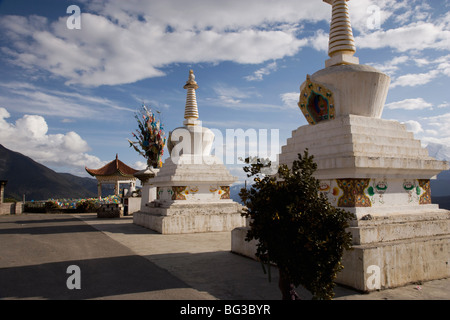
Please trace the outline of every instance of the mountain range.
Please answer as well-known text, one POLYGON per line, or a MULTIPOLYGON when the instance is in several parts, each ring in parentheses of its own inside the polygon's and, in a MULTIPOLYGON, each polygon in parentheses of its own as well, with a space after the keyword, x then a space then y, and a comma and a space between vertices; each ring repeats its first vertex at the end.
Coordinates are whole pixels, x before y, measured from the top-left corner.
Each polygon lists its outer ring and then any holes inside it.
POLYGON ((7 184, 5 188, 5 198, 13 198, 17 200, 22 200, 24 195, 26 200, 42 200, 62 198, 88 198, 97 196, 97 181, 92 178, 88 178, 80 177, 66 173, 58 173, 20 153, 12 151, 0 145, 0 180, 8 180, 7 184))

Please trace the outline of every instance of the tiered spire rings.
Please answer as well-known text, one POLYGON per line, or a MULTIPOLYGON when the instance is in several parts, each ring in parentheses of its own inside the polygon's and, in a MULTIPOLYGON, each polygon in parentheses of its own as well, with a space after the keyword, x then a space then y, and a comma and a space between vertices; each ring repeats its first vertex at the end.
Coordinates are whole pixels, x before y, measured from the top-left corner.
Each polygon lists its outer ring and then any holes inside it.
POLYGON ((329 45, 329 53, 330 59, 326 61, 326 67, 344 64, 359 64, 359 59, 353 56, 356 51, 355 41, 353 35, 347 2, 348 0, 322 0, 325 2, 332 5, 332 18, 330 26, 329 45))
POLYGON ((196 125, 198 121, 196 120, 199 118, 198 109, 195 90, 199 87, 195 80, 195 76, 192 69, 190 71, 189 78, 184 88, 188 90, 186 100, 185 113, 184 118, 187 120, 183 123, 186 125, 196 125))

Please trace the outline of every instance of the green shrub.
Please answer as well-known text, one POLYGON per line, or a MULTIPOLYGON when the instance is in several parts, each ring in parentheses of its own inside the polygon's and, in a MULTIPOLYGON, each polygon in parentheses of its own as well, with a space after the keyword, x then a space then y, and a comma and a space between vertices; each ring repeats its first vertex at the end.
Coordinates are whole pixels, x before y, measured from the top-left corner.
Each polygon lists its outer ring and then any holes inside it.
POLYGON ((99 208, 99 206, 95 201, 91 200, 80 200, 82 201, 78 201, 76 207, 76 211, 82 213, 88 213, 97 212, 97 211, 99 208))
POLYGON ((61 211, 61 208, 56 202, 52 201, 46 201, 44 206, 46 214, 47 213, 56 213, 61 211))
MULTIPOLYGON (((313 299, 332 299, 334 295, 334 281, 338 273, 343 267, 341 262, 344 251, 350 249, 352 240, 351 235, 345 231, 353 217, 350 213, 332 206, 324 195, 319 192, 319 181, 312 176, 317 169, 313 156, 309 156, 307 149, 303 157, 299 153, 299 160, 294 161, 291 170, 285 165, 278 167, 278 177, 272 176, 265 176, 260 172, 266 165, 259 159, 254 163, 244 168, 249 177, 254 176, 255 183, 249 189, 241 189, 240 196, 246 206, 244 216, 251 218, 250 227, 246 238, 247 242, 253 239, 258 241, 256 256, 264 263, 268 264, 272 263, 277 265, 280 275, 279 286, 284 300, 292 298, 292 288, 302 285, 313 294, 313 299)), ((248 164, 250 159, 245 159, 248 164)))
POLYGON ((45 204, 40 202, 26 202, 24 205, 24 212, 27 213, 46 213, 45 204))

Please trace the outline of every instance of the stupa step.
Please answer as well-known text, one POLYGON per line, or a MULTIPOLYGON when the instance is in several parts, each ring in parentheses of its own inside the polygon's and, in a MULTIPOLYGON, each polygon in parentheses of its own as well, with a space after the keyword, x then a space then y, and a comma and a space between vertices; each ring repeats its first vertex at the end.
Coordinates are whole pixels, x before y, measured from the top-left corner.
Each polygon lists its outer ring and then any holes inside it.
POLYGON ((334 141, 319 143, 315 144, 313 140, 311 141, 302 141, 298 143, 292 143, 282 147, 282 153, 285 154, 293 152, 296 153, 300 150, 309 149, 309 153, 315 156, 316 160, 323 157, 348 156, 388 157, 392 157, 403 158, 401 157, 412 158, 431 159, 428 154, 428 150, 415 143, 415 141, 404 141, 404 144, 390 144, 362 143, 355 141, 349 141, 337 143, 333 143, 334 141))
POLYGON ((153 179, 153 183, 157 183, 160 181, 169 181, 183 179, 188 179, 185 181, 193 181, 197 180, 202 181, 207 181, 216 180, 217 182, 228 181, 234 181, 235 179, 231 174, 222 167, 218 167, 218 168, 203 166, 203 168, 198 168, 199 166, 195 167, 184 167, 186 168, 177 167, 172 170, 165 171, 160 175, 153 179))
MULTIPOLYGON (((397 178, 430 179, 448 168, 446 165, 438 163, 434 160, 423 160, 411 158, 384 157, 349 155, 341 155, 337 156, 332 156, 325 158, 315 158, 318 168, 315 176, 319 179, 334 179, 383 177, 386 178, 397 178)), ((293 153, 285 157, 280 157, 280 163, 290 164, 298 158, 296 153, 293 153)))
POLYGON ((396 208, 390 208, 391 212, 388 219, 387 216, 372 216, 371 220, 357 220, 358 226, 349 227, 349 231, 353 234, 353 243, 358 245, 374 243, 383 241, 383 242, 403 240, 419 237, 427 237, 443 235, 448 235, 450 232, 450 211, 437 209, 433 210, 427 210, 418 205, 416 212, 411 207, 399 206, 398 210, 399 214, 391 214, 396 208))
MULTIPOLYGON (((303 150, 308 147, 309 153, 315 157, 315 160, 319 160, 323 158, 346 157, 359 157, 357 156, 372 158, 412 158, 410 159, 419 158, 425 160, 431 160, 426 149, 403 147, 381 146, 375 145, 342 144, 338 145, 332 145, 321 147, 312 146, 291 145, 290 150, 283 147, 282 151, 283 154, 290 152, 294 153, 295 158, 298 152, 294 150, 303 150)), ((280 163, 286 163, 285 158, 280 156, 280 163)))
POLYGON ((303 136, 299 139, 293 140, 293 138, 288 138, 286 146, 283 146, 283 150, 287 152, 295 150, 294 141, 296 141, 299 145, 313 142, 315 148, 326 147, 332 145, 346 144, 363 145, 373 145, 393 147, 403 147, 407 146, 412 149, 422 149, 421 142, 418 140, 393 136, 381 139, 377 136, 358 134, 345 133, 343 134, 334 134, 331 136, 325 136, 318 139, 311 137, 303 136))
POLYGON ((207 173, 205 171, 206 168, 209 171, 217 173, 228 173, 228 171, 224 165, 210 165, 210 166, 203 164, 196 164, 188 165, 184 164, 186 165, 171 166, 167 166, 167 167, 166 171, 162 172, 161 175, 158 175, 159 177, 172 175, 172 174, 184 172, 189 172, 197 174, 207 173))
POLYGON ((368 284, 371 280, 372 273, 367 272, 371 267, 375 266, 381 270, 380 277, 380 284, 376 289, 385 289, 403 286, 412 283, 420 281, 427 281, 446 278, 450 277, 450 271, 448 257, 448 253, 450 250, 450 235, 443 236, 421 237, 403 240, 386 242, 381 242, 365 245, 357 245, 353 246, 353 250, 345 252, 342 263, 345 267, 337 276, 336 282, 366 292, 375 290, 372 285, 369 289, 368 284))
MULTIPOLYGON (((331 135, 336 135, 343 134, 347 132, 352 133, 359 133, 373 136, 388 137, 393 137, 411 139, 415 138, 412 132, 407 131, 406 126, 402 124, 375 118, 372 122, 358 121, 362 119, 352 119, 356 116, 350 116, 350 118, 344 117, 330 121, 323 122, 314 126, 304 126, 292 131, 292 137, 303 136, 312 133, 317 134, 321 134, 320 132, 332 133, 331 135)), ((366 117, 358 117, 362 118, 366 117)))
POLYGON ((352 137, 354 144, 369 144, 385 146, 396 146, 401 147, 406 145, 411 148, 419 149, 423 148, 420 140, 405 138, 394 136, 383 137, 381 142, 378 136, 367 135, 361 134, 357 135, 355 133, 352 137))
POLYGON ((381 138, 389 138, 393 137, 406 139, 410 139, 410 140, 414 139, 414 133, 410 132, 405 129, 399 130, 396 128, 388 128, 390 127, 382 128, 366 126, 352 126, 351 131, 354 134, 370 135, 371 136, 381 138))

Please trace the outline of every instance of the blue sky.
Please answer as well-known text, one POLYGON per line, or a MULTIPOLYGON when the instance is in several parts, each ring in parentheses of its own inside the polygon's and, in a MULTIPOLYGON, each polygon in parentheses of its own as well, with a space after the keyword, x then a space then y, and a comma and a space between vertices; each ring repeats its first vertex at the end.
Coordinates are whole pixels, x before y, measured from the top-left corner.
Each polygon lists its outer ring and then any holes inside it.
MULTIPOLYGON (((23 153, 57 171, 86 176, 84 167, 97 168, 114 159, 117 152, 122 161, 136 168, 141 168, 145 160, 129 147, 127 140, 136 128, 134 114, 143 102, 161 113, 161 119, 167 132, 182 125, 186 95, 184 88, 190 69, 194 70, 199 87, 197 94, 200 118, 206 127, 218 130, 225 136, 227 129, 279 129, 279 146, 284 145, 294 129, 307 123, 297 105, 300 86, 307 76, 323 68, 327 55, 328 36, 331 7, 320 0, 241 0, 215 1, 207 0, 125 1, 47 0, 43 1, 3 0, 0 4, 0 131, 0 143, 10 149, 23 153), (69 29, 66 21, 72 17, 66 12, 69 5, 78 5, 81 11, 80 29, 69 29)), ((450 153, 450 131, 450 1, 353 0, 348 3, 360 63, 373 66, 391 76, 391 86, 382 118, 404 122, 425 145, 432 143, 441 151, 439 157, 450 153)), ((243 180, 244 174, 239 165, 229 167, 233 174, 243 180)))

